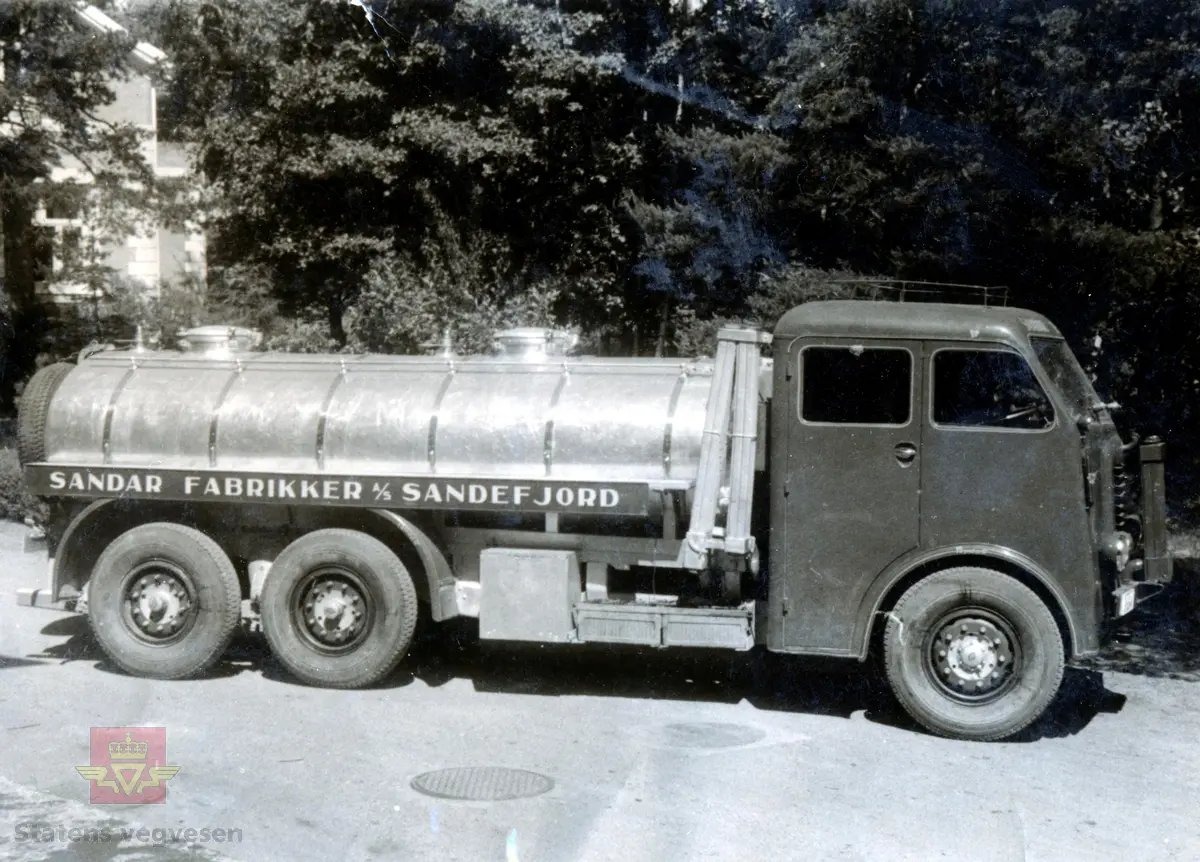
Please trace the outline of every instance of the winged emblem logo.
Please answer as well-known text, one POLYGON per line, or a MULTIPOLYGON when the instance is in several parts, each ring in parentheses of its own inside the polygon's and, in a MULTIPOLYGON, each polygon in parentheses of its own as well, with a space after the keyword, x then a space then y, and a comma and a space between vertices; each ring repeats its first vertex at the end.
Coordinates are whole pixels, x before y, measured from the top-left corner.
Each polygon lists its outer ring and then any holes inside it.
POLYGON ((91 783, 91 802, 99 804, 127 803, 141 804, 166 802, 166 782, 178 774, 182 767, 165 764, 165 728, 91 728, 91 764, 75 767, 80 776, 91 783))

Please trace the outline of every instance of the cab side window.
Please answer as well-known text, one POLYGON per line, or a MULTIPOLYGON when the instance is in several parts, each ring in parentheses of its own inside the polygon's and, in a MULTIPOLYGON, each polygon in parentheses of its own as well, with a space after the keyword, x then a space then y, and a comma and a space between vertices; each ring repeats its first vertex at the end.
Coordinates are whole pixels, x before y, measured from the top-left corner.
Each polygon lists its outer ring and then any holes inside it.
POLYGON ((855 345, 844 347, 806 347, 801 353, 801 417, 805 422, 868 425, 907 425, 911 417, 913 358, 909 351, 897 348, 870 348, 855 345))
POLYGON ((981 428, 1002 428, 1020 430, 1040 430, 1051 427, 1054 422, 1054 411, 1050 401, 1024 358, 1013 352, 998 350, 972 350, 944 349, 935 353, 932 360, 933 394, 933 418, 936 425, 981 428))

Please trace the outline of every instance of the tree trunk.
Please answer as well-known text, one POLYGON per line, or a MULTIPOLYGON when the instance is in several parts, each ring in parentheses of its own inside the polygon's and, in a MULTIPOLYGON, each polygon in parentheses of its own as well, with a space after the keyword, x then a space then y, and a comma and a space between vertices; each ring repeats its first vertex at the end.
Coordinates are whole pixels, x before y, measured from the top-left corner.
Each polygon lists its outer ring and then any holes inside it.
POLYGON ((1148 216, 1149 228, 1154 231, 1161 230, 1164 218, 1164 198, 1163 179, 1162 175, 1156 175, 1153 181, 1153 187, 1150 194, 1150 210, 1148 216))
POLYGON ((660 307, 660 317, 655 356, 660 358, 665 356, 666 340, 670 307, 670 301, 668 297, 664 297, 660 307))
POLYGON ((4 259, 3 272, 5 301, 14 310, 27 308, 34 304, 36 296, 35 283, 35 268, 33 254, 33 208, 21 192, 3 188, 0 192, 0 229, 3 233, 3 249, 4 259))
POLYGON ((344 312, 344 301, 340 295, 336 294, 329 297, 327 309, 328 317, 328 324, 331 338, 335 341, 339 348, 345 347, 347 342, 347 336, 344 326, 343 318, 344 312))
POLYGON ((0 187, 0 230, 3 234, 3 293, 0 310, 4 325, 0 340, 0 413, 11 415, 15 405, 16 385, 33 371, 44 330, 45 320, 37 302, 33 251, 32 208, 24 194, 9 187, 0 187))

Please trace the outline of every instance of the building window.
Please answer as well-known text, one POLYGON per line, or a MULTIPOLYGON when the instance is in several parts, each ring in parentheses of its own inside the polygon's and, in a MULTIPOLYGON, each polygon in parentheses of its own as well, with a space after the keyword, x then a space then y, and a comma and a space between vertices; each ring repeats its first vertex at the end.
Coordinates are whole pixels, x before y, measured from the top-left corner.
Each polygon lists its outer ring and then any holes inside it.
POLYGON ((82 231, 80 227, 63 227, 60 232, 60 246, 58 258, 62 265, 68 267, 78 266, 81 262, 82 246, 82 231))
POLYGON ((44 282, 49 281, 53 273, 54 268, 56 237, 56 229, 51 226, 35 226, 32 231, 31 246, 32 265, 35 282, 44 282))
POLYGON ((59 220, 68 221, 78 219, 80 215, 80 208, 77 202, 62 195, 54 195, 45 201, 45 216, 47 220, 59 220))

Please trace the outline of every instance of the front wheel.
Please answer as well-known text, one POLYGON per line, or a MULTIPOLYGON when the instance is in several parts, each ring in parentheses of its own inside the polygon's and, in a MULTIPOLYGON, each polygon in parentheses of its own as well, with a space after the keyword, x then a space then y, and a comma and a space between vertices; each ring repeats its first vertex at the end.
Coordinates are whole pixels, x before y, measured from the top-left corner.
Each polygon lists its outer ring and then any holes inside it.
POLYGON ((419 612, 413 580, 398 557, 383 543, 363 533, 344 529, 321 529, 301 537, 286 548, 273 563, 262 590, 261 611, 263 628, 276 659, 293 675, 308 685, 335 688, 360 688, 377 682, 394 668, 410 646, 419 612))
POLYGON ((889 615, 884 635, 885 665, 889 684, 900 703, 913 718, 934 733, 958 739, 989 741, 1009 738, 1038 719, 1056 696, 1065 668, 1064 647, 1057 623, 1044 602, 1032 590, 1003 573, 983 568, 961 567, 936 573, 910 587, 889 615))

